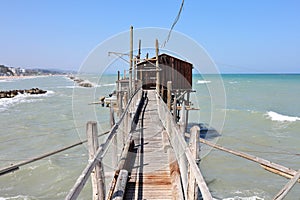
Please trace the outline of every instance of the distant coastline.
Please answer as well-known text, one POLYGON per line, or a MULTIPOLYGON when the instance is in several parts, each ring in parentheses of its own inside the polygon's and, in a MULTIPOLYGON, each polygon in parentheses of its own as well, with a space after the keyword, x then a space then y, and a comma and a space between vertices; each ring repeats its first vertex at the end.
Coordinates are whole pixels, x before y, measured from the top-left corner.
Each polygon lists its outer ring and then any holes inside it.
POLYGON ((22 76, 0 76, 0 80, 8 80, 23 79, 28 79, 35 78, 44 77, 59 76, 68 76, 65 74, 55 74, 53 75, 38 75, 22 76))

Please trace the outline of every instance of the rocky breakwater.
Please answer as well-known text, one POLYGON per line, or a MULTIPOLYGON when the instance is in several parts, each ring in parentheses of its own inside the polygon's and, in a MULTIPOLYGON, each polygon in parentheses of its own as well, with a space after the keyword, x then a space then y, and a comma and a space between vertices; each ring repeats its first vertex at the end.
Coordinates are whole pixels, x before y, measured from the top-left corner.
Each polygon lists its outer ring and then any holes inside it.
POLYGON ((69 78, 78 84, 79 86, 84 87, 93 87, 94 85, 90 82, 86 80, 81 79, 73 76, 69 76, 69 78))
POLYGON ((0 99, 3 98, 12 98, 20 94, 31 94, 29 95, 43 94, 47 93, 47 91, 37 88, 31 88, 33 89, 17 90, 1 91, 0 92, 0 99))

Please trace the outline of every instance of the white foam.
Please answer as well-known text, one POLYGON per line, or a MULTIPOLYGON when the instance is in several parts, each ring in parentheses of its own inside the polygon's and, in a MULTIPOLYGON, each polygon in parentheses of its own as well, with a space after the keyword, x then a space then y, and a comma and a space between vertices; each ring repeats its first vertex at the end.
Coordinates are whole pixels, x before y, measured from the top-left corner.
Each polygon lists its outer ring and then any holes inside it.
POLYGON ((41 97, 47 97, 52 95, 53 93, 54 95, 54 91, 47 91, 47 93, 43 94, 36 94, 32 95, 28 94, 19 94, 16 96, 12 98, 1 98, 0 101, 0 111, 2 111, 6 110, 10 107, 21 103, 30 103, 40 101, 42 101, 41 97))
POLYGON ((264 200, 264 198, 261 198, 257 196, 246 197, 242 197, 236 196, 237 197, 233 197, 222 199, 225 200, 264 200))
POLYGON ((283 122, 287 121, 290 122, 294 122, 298 120, 300 120, 300 117, 289 116, 280 114, 273 111, 268 111, 266 115, 273 121, 278 121, 283 122))
POLYGON ((0 197, 0 200, 10 200, 17 199, 20 200, 18 199, 27 200, 32 199, 28 196, 20 195, 16 196, 10 197, 0 197))
POLYGON ((199 80, 198 79, 197 84, 204 84, 211 83, 211 81, 203 80, 199 80))
POLYGON ((228 83, 233 84, 237 84, 239 82, 235 81, 231 81, 228 83))
POLYGON ((101 84, 94 86, 96 87, 100 87, 98 88, 102 87, 105 87, 116 86, 116 83, 110 83, 106 84, 101 84))

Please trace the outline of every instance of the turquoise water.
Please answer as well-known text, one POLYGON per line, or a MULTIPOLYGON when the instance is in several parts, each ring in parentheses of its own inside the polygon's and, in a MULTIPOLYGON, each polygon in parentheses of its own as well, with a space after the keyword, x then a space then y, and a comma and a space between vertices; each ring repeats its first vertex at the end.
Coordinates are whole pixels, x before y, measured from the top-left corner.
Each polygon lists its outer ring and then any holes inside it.
MULTIPOLYGON (((300 75, 223 75, 219 77, 215 75, 193 75, 193 87, 197 92, 192 95, 193 105, 201 110, 190 112, 190 122, 202 122, 217 126, 223 124, 218 129, 222 135, 217 141, 218 144, 255 155, 296 170, 300 168, 299 147, 300 139, 299 135, 300 125, 300 75), (216 91, 212 91, 213 85, 221 81, 225 87, 218 85, 216 91), (222 102, 222 89, 226 95, 222 102)), ((94 84, 95 88, 80 88, 67 78, 62 76, 45 77, 7 81, 0 81, 0 90, 19 89, 28 89, 36 86, 49 92, 47 94, 34 96, 21 95, 13 99, 0 99, 0 168, 59 148, 73 143, 85 138, 85 125, 88 120, 95 120, 99 122, 99 133, 109 129, 108 118, 109 110, 98 105, 89 105, 89 103, 96 101, 102 96, 107 96, 115 87, 116 76, 107 75, 100 78, 95 75, 84 76, 94 84)), ((87 163, 88 157, 86 147, 83 145, 22 167, 18 171, 0 177, 0 199, 64 199, 70 189, 87 163)), ((287 183, 287 179, 266 171, 257 164, 213 149, 209 154, 202 157, 201 168, 213 196, 218 199, 271 199, 287 183)), ((298 183, 289 194, 286 199, 294 200, 300 198, 300 188, 298 183)), ((83 192, 80 199, 90 199, 91 190, 88 182, 83 192)))

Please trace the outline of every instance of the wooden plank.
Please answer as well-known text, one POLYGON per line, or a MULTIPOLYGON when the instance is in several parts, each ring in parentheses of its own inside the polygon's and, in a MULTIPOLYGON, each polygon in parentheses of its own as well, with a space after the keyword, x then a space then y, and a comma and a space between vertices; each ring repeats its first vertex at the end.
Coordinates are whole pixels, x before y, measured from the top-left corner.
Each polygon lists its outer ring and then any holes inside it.
POLYGON ((280 200, 284 199, 284 198, 297 182, 300 177, 300 170, 298 170, 298 171, 294 176, 279 192, 273 199, 274 200, 280 200))
POLYGON ((116 186, 113 193, 112 200, 122 200, 124 196, 127 182, 128 176, 128 171, 123 169, 124 170, 120 170, 120 173, 119 173, 117 181, 116 186))
POLYGON ((135 144, 135 157, 134 162, 131 166, 132 169, 128 170, 131 174, 126 187, 126 193, 123 199, 172 199, 172 186, 168 161, 168 154, 164 152, 163 145, 163 139, 168 147, 167 139, 162 136, 163 127, 158 116, 158 112, 156 103, 155 90, 148 93, 149 102, 146 108, 143 125, 141 132, 132 133, 135 144))
MULTIPOLYGON (((199 143, 200 143, 198 138, 200 137, 200 128, 197 126, 193 126, 190 131, 191 135, 189 146, 192 156, 197 165, 199 164, 199 157, 200 147, 199 143)), ((194 200, 194 199, 198 199, 198 186, 197 188, 195 177, 191 168, 191 166, 189 163, 188 168, 188 180, 187 199, 194 200)))
POLYGON ((179 166, 174 153, 173 150, 174 149, 169 148, 168 151, 168 156, 170 172, 172 187, 172 199, 181 200, 179 199, 184 199, 184 196, 182 188, 181 180, 180 175, 180 171, 179 166))

